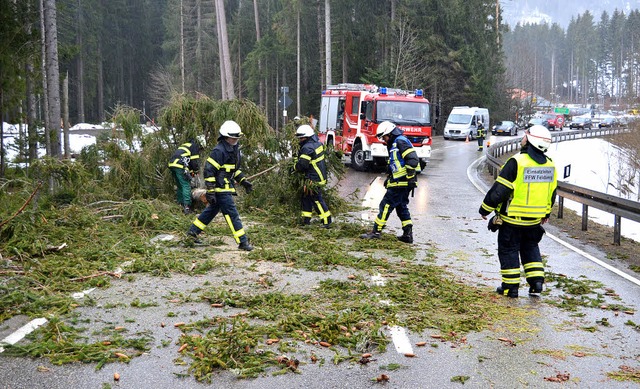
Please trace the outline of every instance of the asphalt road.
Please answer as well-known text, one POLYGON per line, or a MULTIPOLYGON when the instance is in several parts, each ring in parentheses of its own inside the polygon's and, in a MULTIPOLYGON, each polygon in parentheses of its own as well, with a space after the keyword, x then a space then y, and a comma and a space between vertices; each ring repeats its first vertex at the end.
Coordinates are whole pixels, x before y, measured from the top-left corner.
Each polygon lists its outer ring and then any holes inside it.
MULTIPOLYGON (((211 384, 198 383, 191 377, 179 377, 187 371, 187 366, 176 365, 176 340, 181 332, 171 325, 174 321, 194 321, 208 316, 211 312, 209 305, 199 302, 172 304, 165 297, 171 294, 188 293, 200 284, 220 285, 224 280, 213 274, 199 277, 176 275, 170 278, 136 276, 136 281, 114 280, 110 288, 95 290, 91 294, 96 306, 78 308, 76 313, 97 328, 106 323, 124 322, 126 318, 136 317, 128 326, 129 331, 150 331, 155 339, 151 351, 126 363, 112 363, 97 371, 94 364, 53 365, 45 359, 12 358, 0 353, 0 388, 148 388, 374 388, 378 387, 395 388, 517 388, 530 387, 631 388, 640 386, 629 381, 620 382, 609 379, 607 373, 617 371, 622 365, 640 369, 640 333, 626 322, 640 322, 640 286, 601 267, 587 257, 592 257, 610 263, 602 252, 593 247, 585 247, 565 236, 553 226, 549 226, 540 247, 548 262, 547 270, 575 278, 586 277, 614 290, 621 300, 610 300, 628 306, 637 313, 631 315, 600 308, 581 309, 578 313, 565 311, 544 302, 544 298, 529 298, 523 286, 520 298, 507 301, 511 306, 528 309, 527 324, 496 325, 489 330, 469 334, 465 345, 441 344, 437 347, 414 348, 416 358, 407 358, 392 345, 367 365, 345 363, 332 365, 332 351, 313 346, 309 349, 328 363, 301 365, 300 373, 239 380, 230 371, 217 374, 211 384), (142 310, 128 307, 136 296, 142 300, 157 302, 159 306, 142 310), (383 373, 389 376, 389 382, 377 383, 374 378, 383 373), (393 371, 379 370, 391 364, 399 364, 401 368, 393 371), (464 384, 452 381, 455 376, 470 377, 464 384), (115 371, 122 377, 118 383, 112 380, 115 371), (554 377, 568 380, 560 383, 547 380, 554 377), (104 309, 121 302, 124 308, 104 309), (586 256, 571 249, 568 244, 579 248, 586 256), (585 327, 596 327, 595 332, 585 331, 585 327), (499 338, 511 339, 513 343, 500 341, 499 338), (167 313, 172 311, 175 317, 169 319, 167 313)), ((496 235, 486 230, 486 223, 477 212, 487 186, 478 179, 478 161, 477 142, 445 141, 440 137, 435 140, 431 162, 421 176, 418 187, 410 205, 419 260, 427 250, 436 249, 436 262, 467 283, 492 291, 500 282, 496 235)), ((373 208, 361 216, 371 222, 383 192, 381 173, 361 173, 350 170, 339 188, 346 196, 359 189, 360 202, 373 208)), ((346 276, 338 270, 328 273, 301 272, 285 273, 279 264, 261 263, 256 273, 270 272, 282 276, 275 284, 284 290, 301 291, 321 279, 346 276)), ((26 322, 26 318, 16 318, 0 326, 0 340, 26 322)), ((392 215, 386 231, 398 234, 401 229, 397 217, 392 215)), ((407 333, 410 344, 429 339, 429 332, 423 334, 407 333)), ((254 275, 243 272, 228 272, 225 281, 254 275)), ((559 291, 551 289, 551 296, 558 295, 559 291)))

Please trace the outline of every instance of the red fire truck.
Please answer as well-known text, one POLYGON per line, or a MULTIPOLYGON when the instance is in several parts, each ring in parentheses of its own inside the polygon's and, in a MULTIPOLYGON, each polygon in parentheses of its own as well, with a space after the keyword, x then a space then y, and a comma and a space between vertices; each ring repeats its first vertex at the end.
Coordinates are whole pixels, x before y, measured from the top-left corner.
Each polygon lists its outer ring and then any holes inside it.
POLYGON ((335 149, 343 151, 352 168, 363 172, 376 163, 384 163, 389 154, 385 144, 376 137, 377 126, 384 121, 390 121, 403 130, 404 134, 412 143, 420 159, 421 168, 424 168, 430 158, 432 141, 431 106, 428 100, 424 98, 422 90, 410 91, 380 87, 373 85, 343 83, 329 86, 322 94, 319 122, 319 137, 322 142, 333 145, 335 149))

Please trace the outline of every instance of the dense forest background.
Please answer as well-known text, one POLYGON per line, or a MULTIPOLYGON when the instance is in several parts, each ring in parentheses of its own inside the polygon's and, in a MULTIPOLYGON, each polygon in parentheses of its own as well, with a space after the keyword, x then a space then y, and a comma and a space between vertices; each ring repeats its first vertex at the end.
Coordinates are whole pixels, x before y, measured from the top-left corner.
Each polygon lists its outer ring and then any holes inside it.
MULTIPOLYGON (((552 101, 623 106, 637 105, 640 88, 640 11, 603 13, 597 17, 586 12, 571 20, 566 30, 557 24, 519 25, 512 29, 503 21, 501 3, 496 0, 103 0, 2 0, 0 12, 0 105, 3 121, 56 125, 59 117, 68 117, 69 123, 106 121, 118 105, 128 105, 141 111, 141 121, 156 120, 173 95, 207 96, 216 99, 249 99, 261 108, 270 126, 277 130, 285 122, 279 102, 283 85, 289 87, 288 117, 318 115, 321 90, 327 85, 343 82, 370 83, 408 89, 421 88, 445 118, 453 105, 475 105, 489 107, 495 120, 513 118, 520 103, 512 92, 514 87, 552 101)), ((47 151, 56 156, 56 146, 47 151)))

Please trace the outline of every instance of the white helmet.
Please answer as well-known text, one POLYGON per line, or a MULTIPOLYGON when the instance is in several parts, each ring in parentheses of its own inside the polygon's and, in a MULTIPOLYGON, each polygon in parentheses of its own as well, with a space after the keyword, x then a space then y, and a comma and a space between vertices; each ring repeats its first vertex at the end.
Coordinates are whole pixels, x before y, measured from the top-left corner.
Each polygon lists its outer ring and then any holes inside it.
POLYGON ((532 125, 526 133, 527 140, 532 146, 542 151, 542 152, 546 152, 551 144, 552 139, 551 135, 549 131, 545 126, 539 125, 532 125))
POLYGON ((306 137, 310 137, 314 135, 314 131, 312 127, 309 125, 305 124, 300 126, 299 126, 296 131, 296 137, 301 138, 306 137))
POLYGON ((236 139, 241 137, 242 133, 240 126, 234 121, 230 120, 228 120, 223 123, 220 128, 220 135, 224 137, 235 138, 237 138, 236 139))
POLYGON ((196 137, 196 142, 203 148, 207 147, 206 146, 206 139, 204 135, 200 135, 196 137))
POLYGON ((384 121, 378 125, 376 133, 376 135, 380 140, 384 135, 388 135, 397 127, 392 122, 388 121, 384 121))

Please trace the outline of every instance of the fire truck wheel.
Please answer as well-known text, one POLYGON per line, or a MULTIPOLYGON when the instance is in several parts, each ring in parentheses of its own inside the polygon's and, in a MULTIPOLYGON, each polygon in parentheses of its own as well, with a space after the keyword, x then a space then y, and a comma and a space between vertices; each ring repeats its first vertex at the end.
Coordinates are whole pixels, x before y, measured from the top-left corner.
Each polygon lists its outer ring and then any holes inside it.
POLYGON ((420 160, 420 165, 421 171, 422 173, 427 165, 427 162, 421 161, 420 160))
POLYGON ((362 148, 361 143, 356 143, 353 147, 351 155, 351 167, 358 171, 364 171, 368 170, 369 164, 365 159, 365 154, 362 148))

